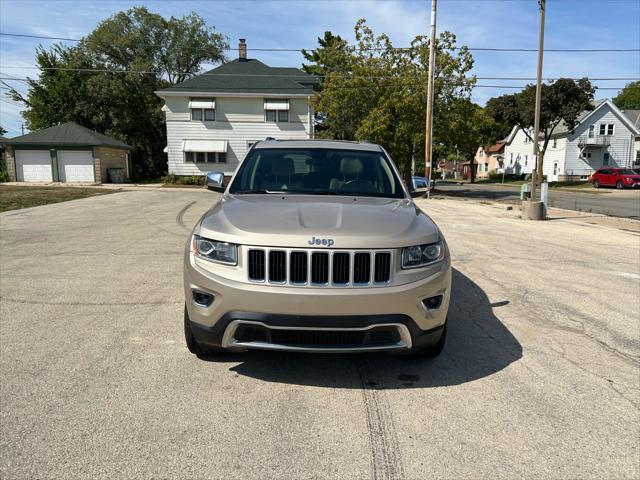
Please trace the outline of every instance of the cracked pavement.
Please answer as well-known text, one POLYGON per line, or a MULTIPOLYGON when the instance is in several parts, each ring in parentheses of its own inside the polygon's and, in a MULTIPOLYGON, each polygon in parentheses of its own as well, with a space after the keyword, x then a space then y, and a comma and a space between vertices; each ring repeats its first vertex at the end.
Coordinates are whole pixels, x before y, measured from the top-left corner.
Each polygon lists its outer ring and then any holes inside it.
POLYGON ((441 227, 449 243, 455 268, 448 343, 442 356, 434 361, 387 355, 316 355, 252 352, 202 361, 186 352, 182 334, 182 250, 191 226, 216 199, 213 193, 201 190, 154 189, 119 193, 0 214, 0 478, 7 478, 399 478, 639 478, 640 472, 640 235, 630 231, 561 219, 539 223, 521 221, 516 212, 454 199, 417 200, 441 227))

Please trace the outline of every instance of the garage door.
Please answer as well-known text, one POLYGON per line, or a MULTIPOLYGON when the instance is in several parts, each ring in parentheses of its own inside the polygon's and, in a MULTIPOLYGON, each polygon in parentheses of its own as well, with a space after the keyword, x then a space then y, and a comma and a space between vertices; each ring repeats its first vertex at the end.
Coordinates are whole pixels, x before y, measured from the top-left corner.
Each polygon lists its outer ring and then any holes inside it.
POLYGON ((48 150, 16 150, 16 172, 18 181, 35 182, 52 182, 51 156, 48 150))
POLYGON ((95 182, 94 169, 94 159, 91 151, 57 151, 60 182, 95 182))

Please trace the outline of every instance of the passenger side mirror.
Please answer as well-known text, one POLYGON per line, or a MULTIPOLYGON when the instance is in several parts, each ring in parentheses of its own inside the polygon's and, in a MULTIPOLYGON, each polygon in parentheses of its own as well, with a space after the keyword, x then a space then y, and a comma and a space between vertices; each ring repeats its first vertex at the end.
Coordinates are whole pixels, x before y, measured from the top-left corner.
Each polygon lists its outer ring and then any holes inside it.
POLYGON ((225 188, 224 181, 224 173, 219 171, 212 171, 206 173, 205 180, 205 186, 207 189, 219 192, 224 192, 225 188))

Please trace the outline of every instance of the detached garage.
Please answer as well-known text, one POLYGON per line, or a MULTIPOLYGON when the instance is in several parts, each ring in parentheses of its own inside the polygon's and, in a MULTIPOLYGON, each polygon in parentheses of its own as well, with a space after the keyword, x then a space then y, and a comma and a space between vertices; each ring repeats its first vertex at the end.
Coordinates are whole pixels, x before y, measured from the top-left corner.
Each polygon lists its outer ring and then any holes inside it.
POLYGON ((26 135, 6 140, 6 151, 7 169, 11 181, 26 182, 63 182, 102 183, 109 182, 109 170, 119 182, 129 178, 129 153, 131 147, 120 141, 106 136, 72 122, 30 133, 26 135))

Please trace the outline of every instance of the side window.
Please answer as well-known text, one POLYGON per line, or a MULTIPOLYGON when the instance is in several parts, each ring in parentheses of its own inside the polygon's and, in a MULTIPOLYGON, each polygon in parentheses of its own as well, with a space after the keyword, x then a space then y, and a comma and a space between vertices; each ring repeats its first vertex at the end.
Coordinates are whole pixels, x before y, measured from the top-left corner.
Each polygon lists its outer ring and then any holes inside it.
POLYGON ((187 162, 194 162, 194 152, 186 151, 188 152, 184 152, 184 161, 187 162))
POLYGON ((613 136, 614 134, 614 124, 608 124, 607 129, 607 135, 613 136))
POLYGON ((589 138, 593 138, 594 137, 595 125, 593 124, 589 126, 589 130, 588 135, 589 138))
POLYGON ((278 122, 288 122, 289 120, 289 111, 285 110, 280 110, 282 111, 278 111, 278 122))
POLYGON ((277 111, 275 110, 266 110, 265 113, 265 121, 268 122, 275 122, 276 120, 276 115, 277 111))
POLYGON ((202 109, 191 109, 191 120, 196 121, 201 121, 202 119, 202 109))
POLYGON ((215 121, 215 110, 213 109, 205 109, 204 112, 204 120, 207 121, 215 121))

